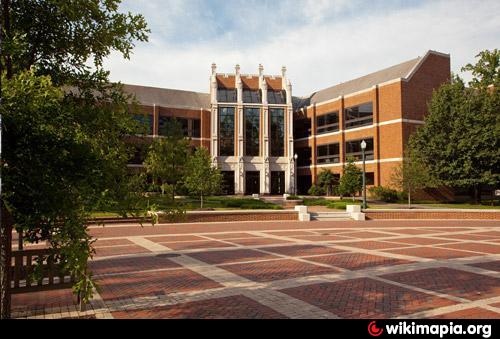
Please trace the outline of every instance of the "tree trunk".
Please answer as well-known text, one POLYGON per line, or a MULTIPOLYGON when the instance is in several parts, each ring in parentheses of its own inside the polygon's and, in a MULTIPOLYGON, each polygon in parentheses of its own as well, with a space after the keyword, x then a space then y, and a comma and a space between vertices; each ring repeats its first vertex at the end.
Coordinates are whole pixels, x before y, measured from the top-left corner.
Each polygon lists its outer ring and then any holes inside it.
POLYGON ((11 255, 12 237, 12 221, 8 212, 4 207, 2 202, 0 201, 2 205, 0 216, 1 220, 0 233, 0 273, 1 279, 0 294, 1 310, 0 319, 9 319, 11 314, 10 276, 11 255))
POLYGON ((200 208, 203 209, 203 193, 201 193, 201 198, 200 202, 201 202, 200 208))
POLYGON ((411 192, 412 191, 408 190, 408 208, 411 209, 411 192))
POLYGON ((480 204, 481 202, 481 192, 482 194, 481 186, 482 185, 478 184, 474 186, 474 200, 476 204, 480 204))

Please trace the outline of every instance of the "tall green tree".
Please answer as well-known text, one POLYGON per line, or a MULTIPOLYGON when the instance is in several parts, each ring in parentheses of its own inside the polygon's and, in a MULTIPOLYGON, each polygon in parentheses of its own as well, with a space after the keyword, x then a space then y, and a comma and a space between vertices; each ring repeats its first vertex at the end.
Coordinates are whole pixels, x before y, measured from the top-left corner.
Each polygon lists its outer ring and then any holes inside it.
POLYGON ((217 167, 212 166, 210 153, 205 147, 198 147, 194 153, 194 154, 189 157, 186 168, 187 169, 186 176, 184 180, 184 184, 190 193, 200 196, 200 207, 203 208, 203 197, 218 193, 220 191, 222 183, 222 175, 220 171, 217 167))
POLYGON ((350 196, 354 199, 356 193, 360 192, 362 189, 362 170, 355 165, 353 158, 348 158, 345 166, 343 170, 343 174, 340 179, 338 190, 341 195, 350 196))
POLYGON ((472 72, 473 78, 467 88, 460 77, 455 76, 451 83, 443 85, 435 92, 429 105, 429 115, 425 118, 425 123, 411 139, 415 150, 424 162, 432 176, 445 185, 453 187, 473 188, 475 200, 479 202, 481 198, 481 186, 486 185, 498 186, 500 179, 500 96, 498 84, 499 74, 500 54, 497 49, 492 52, 484 51, 478 55, 479 59, 475 65, 468 65, 464 69, 472 72))
MULTIPOLYGON (((119 12, 120 0, 21 0, 17 1, 1 0, 1 12, 0 16, 2 48, 0 57, 2 97, 1 113, 4 118, 2 129, 2 211, 5 207, 11 215, 14 227, 30 242, 49 241, 56 257, 67 270, 79 278, 73 289, 86 300, 91 297, 93 283, 87 269, 87 259, 93 254, 92 241, 87 232, 86 221, 92 211, 102 206, 113 204, 124 214, 138 207, 140 200, 131 198, 139 189, 137 178, 130 180, 125 167, 131 152, 123 140, 126 135, 135 134, 137 127, 130 115, 130 97, 124 95, 119 84, 111 84, 102 62, 112 52, 118 52, 128 59, 135 41, 146 41, 148 30, 143 16, 119 12)), ((3 240, 10 231, 2 222, 1 266, 2 278, 7 274, 10 263, 6 261, 6 248, 12 245, 3 240)), ((6 285, 2 284, 2 319, 11 315, 7 305, 6 285)))
POLYGON ((337 186, 339 183, 337 178, 329 169, 325 169, 319 173, 318 176, 317 181, 319 186, 324 188, 327 193, 327 197, 333 195, 333 191, 335 186, 337 186))
POLYGON ((419 190, 429 187, 434 187, 438 185, 435 179, 431 176, 427 167, 421 158, 419 158, 416 152, 409 146, 406 151, 402 163, 394 169, 391 178, 393 185, 406 194, 408 202, 408 208, 411 208, 413 196, 419 190))
POLYGON ((155 180, 159 180, 161 185, 162 196, 165 191, 165 184, 172 185, 172 198, 174 198, 177 186, 181 183, 184 174, 186 163, 190 149, 190 141, 184 135, 180 123, 174 119, 169 122, 165 129, 163 137, 155 139, 150 147, 144 163, 147 173, 151 175, 155 180))

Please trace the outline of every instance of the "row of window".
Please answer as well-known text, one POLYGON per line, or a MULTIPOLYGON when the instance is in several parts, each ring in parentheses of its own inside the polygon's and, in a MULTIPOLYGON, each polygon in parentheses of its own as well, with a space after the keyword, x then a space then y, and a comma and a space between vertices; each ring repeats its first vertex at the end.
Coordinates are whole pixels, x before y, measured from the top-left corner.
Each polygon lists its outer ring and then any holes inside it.
MULTIPOLYGON (((350 129, 373 124, 373 106, 371 102, 352 107, 346 108, 344 111, 344 129, 350 129)), ((339 120, 339 111, 335 111, 322 115, 316 117, 316 134, 318 135, 332 132, 339 131, 340 127, 339 120)), ((294 122, 294 137, 297 139, 309 137, 311 134, 311 119, 301 119, 294 122)))
MULTIPOLYGON (((220 107, 218 111, 219 119, 219 152, 220 156, 234 156, 235 140, 235 107, 220 107)), ((260 142, 260 131, 261 127, 260 108, 244 108, 244 148, 245 156, 259 156, 260 142)), ((270 155, 274 157, 284 156, 285 138, 285 114, 284 109, 273 108, 269 109, 270 123, 270 155)))
MULTIPOLYGON (((171 117, 159 116, 159 122, 158 135, 162 136, 166 136, 169 134, 169 130, 173 125, 173 120, 175 120, 179 125, 183 132, 184 136, 194 138, 201 138, 201 119, 194 119, 175 117, 171 117)), ((150 115, 134 115, 134 119, 140 123, 144 127, 144 131, 141 132, 145 135, 153 135, 153 117, 150 115)))
MULTIPOLYGON (((237 103, 237 89, 231 89, 219 88, 217 91, 217 101, 224 103, 237 103)), ((262 103, 262 90, 257 90, 243 89, 243 97, 242 99, 243 103, 251 103, 258 104, 262 103)), ((268 104, 286 104, 286 91, 267 90, 267 100, 268 104)))
MULTIPOLYGON (((352 140, 345 143, 345 154, 347 159, 351 157, 358 161, 362 160, 362 155, 361 142, 365 140, 367 146, 365 150, 365 160, 374 160, 374 150, 373 137, 368 139, 352 140)), ((341 162, 340 153, 340 144, 338 143, 321 145, 317 146, 317 164, 335 164, 341 162)), ((298 166, 311 166, 311 148, 297 148, 296 153, 298 156, 298 166)))

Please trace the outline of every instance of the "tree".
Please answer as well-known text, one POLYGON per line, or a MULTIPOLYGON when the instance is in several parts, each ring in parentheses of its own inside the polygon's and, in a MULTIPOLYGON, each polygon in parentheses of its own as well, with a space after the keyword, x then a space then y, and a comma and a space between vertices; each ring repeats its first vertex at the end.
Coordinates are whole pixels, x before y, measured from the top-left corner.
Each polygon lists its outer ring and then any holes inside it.
POLYGON ((318 174, 318 178, 317 178, 319 186, 325 188, 327 193, 327 197, 333 195, 333 187, 337 185, 338 185, 338 180, 336 176, 331 172, 331 170, 326 169, 324 170, 318 174))
POLYGON ((165 191, 165 183, 172 185, 172 197, 174 199, 177 185, 181 182, 184 172, 186 163, 190 149, 190 144, 189 139, 185 138, 180 124, 174 119, 168 124, 164 133, 165 137, 155 139, 150 147, 149 151, 144 163, 147 173, 157 180, 161 181, 161 190, 163 195, 165 191))
POLYGON ((189 192, 200 196, 200 207, 203 208, 203 197, 219 192, 222 182, 222 175, 219 169, 213 166, 212 166, 210 154, 206 148, 202 147, 198 147, 192 156, 190 156, 187 162, 187 172, 184 183, 189 192))
MULTIPOLYGON (((127 175, 126 166, 131 151, 124 141, 124 137, 135 133, 137 127, 130 115, 130 98, 123 94, 120 84, 109 84, 108 73, 102 67, 103 59, 115 50, 127 59, 136 40, 146 41, 148 31, 143 16, 117 12, 119 0, 28 0, 18 1, 2 0, 1 29, 2 50, 0 57, 2 97, 1 114, 4 119, 2 129, 2 209, 6 208, 12 217, 12 223, 28 242, 49 241, 55 257, 68 272, 79 278, 73 289, 86 301, 92 296, 93 281, 87 271, 87 259, 93 254, 92 241, 87 232, 86 222, 91 212, 101 206, 112 204, 125 214, 132 209, 136 210, 141 201, 131 198, 141 193, 131 189, 137 181, 127 175)), ((1 263, 2 275, 7 274, 10 263, 5 251, 11 244, 5 241, 10 230, 2 223, 1 263)), ((10 310, 3 307, 7 302, 6 284, 2 284, 2 318, 10 317, 10 310)))
POLYGON ((429 115, 425 118, 425 123, 412 138, 414 149, 427 167, 432 176, 443 184, 452 187, 473 188, 476 202, 480 202, 482 185, 498 186, 500 179, 500 113, 500 93, 497 85, 488 87, 488 83, 498 84, 499 73, 500 53, 496 50, 492 52, 485 51, 479 54, 480 60, 474 65, 468 65, 464 69, 472 71, 474 77, 467 88, 460 77, 455 76, 450 84, 445 84, 435 91, 429 106, 429 115))
POLYGON ((339 186, 339 192, 341 195, 352 196, 353 200, 356 193, 361 191, 362 187, 362 171, 354 163, 354 159, 348 158, 345 166, 343 172, 343 174, 340 179, 339 186))
POLYGON ((407 195, 408 203, 408 208, 411 208, 412 196, 419 190, 428 187, 433 187, 437 185, 434 178, 429 173, 429 171, 423 162, 412 149, 411 144, 405 152, 405 155, 402 162, 393 172, 391 178, 392 183, 399 189, 407 195))

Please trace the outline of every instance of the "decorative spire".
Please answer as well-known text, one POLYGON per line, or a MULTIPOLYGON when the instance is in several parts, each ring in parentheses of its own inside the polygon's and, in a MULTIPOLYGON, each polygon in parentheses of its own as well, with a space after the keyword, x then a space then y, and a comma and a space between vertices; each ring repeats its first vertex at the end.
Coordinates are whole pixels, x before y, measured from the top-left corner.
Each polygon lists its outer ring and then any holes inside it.
POLYGON ((212 74, 215 74, 216 72, 217 67, 216 63, 212 63, 211 70, 212 70, 212 74))
POLYGON ((286 75, 287 70, 286 66, 283 66, 282 69, 282 74, 283 78, 287 76, 286 75))
POLYGON ((262 64, 259 64, 259 76, 262 76, 263 74, 264 68, 262 64))
POLYGON ((235 68, 236 74, 240 74, 240 65, 238 64, 236 64, 235 68))

